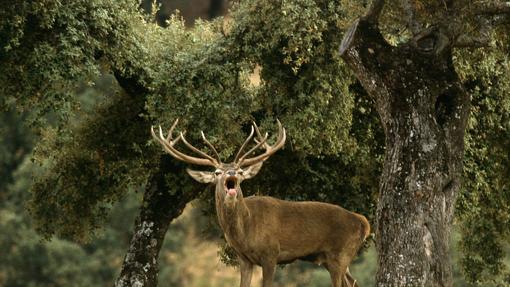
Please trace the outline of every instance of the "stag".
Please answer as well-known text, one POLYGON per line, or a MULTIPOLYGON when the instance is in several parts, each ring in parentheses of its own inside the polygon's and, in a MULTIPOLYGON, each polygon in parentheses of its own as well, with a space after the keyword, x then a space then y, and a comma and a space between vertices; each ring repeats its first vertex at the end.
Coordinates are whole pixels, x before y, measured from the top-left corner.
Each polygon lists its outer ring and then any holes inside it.
POLYGON ((227 242, 235 251, 239 259, 241 276, 240 287, 250 287, 254 264, 261 266, 263 271, 263 287, 271 287, 276 265, 289 263, 298 259, 314 262, 323 266, 329 271, 333 287, 345 286, 350 287, 357 286, 356 282, 349 273, 348 267, 371 230, 369 224, 364 216, 351 212, 335 205, 318 202, 294 202, 281 200, 266 196, 256 196, 244 197, 240 186, 242 181, 253 177, 258 173, 264 161, 278 150, 283 147, 286 139, 286 132, 278 120, 278 135, 275 143, 271 145, 267 144, 268 134, 262 136, 256 124, 252 125, 250 134, 240 148, 233 162, 229 163, 221 162, 218 152, 201 131, 202 138, 211 151, 215 153, 216 159, 190 144, 181 132, 178 137, 173 138, 173 131, 177 124, 177 119, 165 137, 160 126, 158 136, 151 127, 152 135, 170 155, 179 160, 196 165, 215 167, 215 172, 198 171, 187 169, 188 174, 201 183, 215 183, 215 203, 218 220, 227 242), (174 146, 180 141, 200 157, 189 155, 178 150, 174 146), (244 154, 243 151, 253 138, 255 130, 257 134, 254 146, 244 154), (248 157, 259 149, 264 151, 256 156, 248 157))

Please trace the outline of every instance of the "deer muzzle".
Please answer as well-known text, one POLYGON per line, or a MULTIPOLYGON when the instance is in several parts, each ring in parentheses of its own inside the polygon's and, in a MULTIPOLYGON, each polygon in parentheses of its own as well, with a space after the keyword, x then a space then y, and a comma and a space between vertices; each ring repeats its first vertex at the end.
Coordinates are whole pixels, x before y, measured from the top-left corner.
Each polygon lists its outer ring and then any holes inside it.
POLYGON ((225 180, 225 189, 227 196, 232 197, 236 197, 237 193, 237 189, 236 188, 238 180, 236 176, 228 176, 225 180))

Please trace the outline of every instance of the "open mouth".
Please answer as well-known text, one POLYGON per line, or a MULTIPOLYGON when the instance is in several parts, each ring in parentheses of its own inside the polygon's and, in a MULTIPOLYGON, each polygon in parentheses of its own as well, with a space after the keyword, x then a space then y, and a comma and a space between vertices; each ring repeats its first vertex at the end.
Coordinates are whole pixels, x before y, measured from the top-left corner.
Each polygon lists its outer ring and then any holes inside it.
POLYGON ((234 176, 229 176, 231 177, 227 177, 225 181, 225 189, 227 194, 233 196, 235 196, 237 192, 236 190, 237 178, 234 176))

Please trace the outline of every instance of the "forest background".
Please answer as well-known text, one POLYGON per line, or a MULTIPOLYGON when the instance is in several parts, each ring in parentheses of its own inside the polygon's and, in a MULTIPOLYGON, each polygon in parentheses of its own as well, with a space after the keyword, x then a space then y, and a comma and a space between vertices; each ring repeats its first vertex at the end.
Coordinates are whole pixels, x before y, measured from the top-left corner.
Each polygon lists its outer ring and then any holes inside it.
MULTIPOLYGON (((58 90, 67 88, 65 81, 55 88, 55 78, 46 89, 54 90, 40 103, 34 103, 38 96, 9 98, 9 85, 2 88, 2 104, 11 108, 1 112, 0 167, 0 249, 4 258, 0 261, 0 286, 111 286, 118 275, 133 232, 135 218, 142 203, 142 195, 133 176, 132 183, 119 186, 129 192, 110 191, 103 196, 95 195, 91 202, 67 193, 61 195, 73 207, 61 202, 43 202, 51 197, 40 192, 45 186, 45 172, 56 168, 48 162, 48 158, 62 165, 58 153, 67 154, 70 163, 75 156, 72 151, 83 147, 72 133, 87 125, 97 110, 123 113, 111 107, 124 100, 118 81, 108 68, 94 72, 87 78, 77 72, 84 63, 73 66, 57 66, 82 52, 72 51, 73 43, 69 43, 68 53, 51 67, 52 53, 30 51, 30 57, 44 56, 33 69, 40 69, 41 75, 20 79, 21 86, 33 80, 33 87, 25 86, 24 93, 36 92, 45 76, 53 77, 51 68, 62 69, 76 84, 64 98, 58 90), (73 210, 95 205, 98 200, 102 203, 91 213, 73 210), (52 208, 69 209, 69 218, 64 211, 52 213, 52 208), (66 147, 73 141, 79 142, 76 146, 66 147), (86 222, 73 225, 73 219, 86 222), (34 188, 32 177, 39 178, 34 188)), ((296 178, 293 191, 269 190, 270 194, 291 199, 315 199, 337 203, 373 218, 379 171, 383 146, 377 117, 363 95, 363 90, 342 67, 325 64, 319 56, 337 49, 341 36, 324 45, 316 44, 326 40, 307 36, 310 31, 294 32, 294 27, 276 26, 275 37, 295 35, 283 52, 285 69, 280 70, 274 59, 264 59, 267 67, 260 76, 254 64, 258 57, 241 69, 249 81, 241 85, 257 85, 261 77, 266 84, 260 94, 267 96, 268 92, 298 89, 318 95, 316 103, 301 95, 295 99, 263 100, 251 111, 255 118, 282 114, 294 133, 293 144, 264 167, 263 182, 250 184, 253 193, 283 178, 296 178), (282 170, 288 163, 297 160, 310 181, 321 188, 320 193, 306 194, 295 186, 307 184, 298 180, 294 171, 273 175, 275 170, 282 170), (330 95, 335 88, 351 95, 350 99, 338 99, 330 95), (300 131, 298 122, 311 117, 311 128, 300 131), (317 66, 324 70, 322 75, 312 74, 317 66), (299 50, 307 45, 320 51, 299 50), (335 72, 336 79, 329 79, 326 72, 335 72), (328 138, 327 132, 336 132, 338 137, 328 138), (270 85, 278 80, 286 85, 270 85), (311 84, 305 82, 311 78, 317 81, 311 84), (352 116, 345 115, 351 108, 352 116), (322 138, 318 144, 312 140, 322 138)), ((479 65, 471 66, 459 60, 460 71, 473 98, 474 110, 467 139, 466 174, 467 183, 461 196, 452 247, 455 286, 503 286, 509 280, 507 267, 510 263, 508 236, 508 211, 509 193, 507 180, 493 175, 507 172, 509 134, 508 63, 490 52, 477 55, 479 65), (483 121, 476 113, 482 113, 486 116, 483 121)), ((210 198, 204 193, 186 209, 182 216, 171 224, 159 257, 159 286, 221 286, 238 281, 237 271, 221 263, 218 258, 222 244, 220 233, 212 222, 210 198)), ((147 86, 176 91, 179 81, 186 83, 196 81, 201 85, 218 76, 218 71, 200 71, 198 54, 208 41, 214 42, 220 26, 199 21, 196 28, 192 28, 196 16, 209 19, 226 13, 226 2, 189 1, 197 11, 180 6, 186 25, 178 18, 168 18, 169 11, 182 2, 163 3, 162 10, 156 16, 150 2, 142 3, 148 22, 156 20, 162 27, 168 25, 173 34, 171 40, 163 37, 155 45, 172 45, 173 52, 190 48, 189 54, 181 53, 184 70, 177 71, 184 77, 168 85, 162 75, 147 86), (205 80, 194 78, 193 73, 204 76, 205 80)), ((293 264, 278 270, 275 281, 282 286, 329 286, 329 277, 325 270, 305 264, 293 264)), ((376 264, 375 252, 372 245, 366 249, 352 267, 352 272, 363 286, 373 286, 376 264)), ((193 114, 189 107, 205 105, 208 100, 185 103, 186 98, 163 101, 154 96, 145 108, 151 112, 151 116, 163 115, 165 106, 179 106, 177 114, 193 114)), ((219 130, 238 126, 228 121, 215 127, 203 119, 211 113, 218 122, 225 118, 217 114, 218 108, 212 108, 194 116, 200 127, 212 135, 230 135, 238 141, 242 135, 219 130)), ((2 56, 2 81, 7 84, 16 74, 9 70, 9 45, 23 53, 15 37, 4 37, 2 56)), ((116 163, 111 166, 103 162, 102 155, 88 154, 87 162, 103 173, 104 165, 115 173, 129 165, 116 163)), ((233 100, 228 112, 238 117, 235 104, 246 105, 252 95, 247 94, 233 100)), ((309 4, 310 15, 295 14, 287 25, 302 17, 311 22, 317 12, 309 4)), ((112 61, 143 60, 136 53, 120 56, 112 61)), ((75 171, 85 177, 94 175, 76 164, 75 171)), ((169 56, 160 51, 151 61, 160 62, 169 56)), ((240 91, 221 87, 228 97, 240 91)), ((217 140, 225 149, 226 156, 234 147, 217 140)), ((15 30, 2 29, 3 35, 16 35, 15 30)), ((128 153, 144 149, 130 145, 128 153)), ((144 145, 149 141, 147 128, 145 141, 134 143, 144 145)), ((268 39, 268 50, 277 40, 268 39)), ((266 120, 263 126, 270 128, 271 120, 266 120)), ((211 56, 207 61, 222 60, 221 54, 216 60, 211 56)), ((140 31, 132 31, 137 37, 144 34, 140 31)), ((151 76, 151 67, 142 72, 151 76)), ((98 43, 88 43, 93 51, 98 43)), ((231 76, 227 71, 219 78, 231 76)), ((207 93, 205 89, 195 92, 199 94, 207 93)), ((240 67, 230 67, 237 73, 240 67)), ((298 3, 307 6, 307 0, 298 3)), ((98 120, 95 127, 104 124, 98 120)))

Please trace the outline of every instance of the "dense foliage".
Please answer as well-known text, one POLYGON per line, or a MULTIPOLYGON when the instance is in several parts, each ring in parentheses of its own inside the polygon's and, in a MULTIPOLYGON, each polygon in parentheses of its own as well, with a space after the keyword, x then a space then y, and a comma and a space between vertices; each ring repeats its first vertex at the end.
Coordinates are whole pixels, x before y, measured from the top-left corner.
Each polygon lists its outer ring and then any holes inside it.
POLYGON ((509 93, 510 85, 510 75, 508 58, 494 53, 473 53, 470 58, 479 64, 466 69, 466 87, 471 93, 473 106, 466 143, 466 148, 464 178, 464 188, 457 204, 457 216, 462 230, 462 248, 464 255, 462 262, 465 268, 468 279, 475 282, 492 281, 498 284, 508 284, 510 277, 508 266, 504 265, 502 259, 508 255, 508 241, 510 234, 510 215, 509 211, 510 195, 510 101, 509 93))
MULTIPOLYGON (((149 16, 143 15, 134 1, 95 0, 91 1, 37 1, 0 2, 0 106, 26 113, 26 121, 37 128, 34 157, 41 167, 33 185, 29 207, 38 231, 48 239, 54 235, 84 241, 103 224, 112 205, 129 193, 142 190, 158 163, 161 150, 150 141, 149 127, 160 124, 166 129, 177 117, 182 119, 179 129, 188 131, 187 136, 193 143, 200 144, 199 131, 204 130, 225 160, 230 159, 247 134, 251 121, 256 121, 265 130, 274 131, 275 119, 279 119, 287 129, 289 136, 287 147, 269 160, 257 179, 246 183, 248 193, 260 193, 294 199, 315 199, 337 203, 372 217, 384 139, 371 103, 337 55, 337 49, 347 24, 364 10, 364 1, 243 1, 235 6, 228 21, 197 22, 193 29, 187 29, 179 16, 170 18, 165 28, 157 26, 149 16), (84 87, 97 85, 101 74, 115 75, 121 87, 133 79, 144 88, 135 95, 112 83, 98 95, 81 93, 84 87), (85 109, 81 99, 94 96, 93 108, 85 109), (259 69, 261 85, 253 85, 249 79, 259 69)), ((473 109, 467 138, 465 184, 458 202, 458 221, 463 233, 464 263, 468 277, 473 282, 491 280, 505 269, 501 262, 510 230, 509 166, 510 115, 508 42, 503 30, 492 29, 493 47, 482 52, 457 51, 455 64, 473 98, 473 109)), ((399 17, 402 12, 397 4, 390 4, 383 23, 389 40, 398 42, 409 37, 399 17)), ((20 146, 24 153, 31 138, 12 137, 17 140, 4 143, 3 135, 0 150, 6 178, 13 175, 16 153, 10 145, 20 146)), ((431 23, 439 16, 432 13, 439 1, 422 1, 419 17, 431 23)), ((186 176, 168 174, 170 188, 187 190, 193 183, 186 176)), ((202 195, 204 203, 212 202, 212 192, 202 195)), ((2 181, 2 196, 10 192, 2 181)), ((459 18, 459 25, 474 25, 459 18)), ((4 129, 5 134, 17 134, 4 129)))
MULTIPOLYGON (((14 49, 4 49, 4 60, 15 70, 23 70, 30 66, 42 66, 24 73, 24 77, 46 75, 44 79, 21 78, 14 82, 6 78, 5 93, 17 103, 16 107, 23 110, 30 101, 34 111, 51 109, 60 116, 72 112, 80 119, 61 122, 57 128, 45 128, 35 157, 45 164, 45 172, 35 183, 32 210, 42 232, 49 235, 56 233, 78 239, 96 227, 107 206, 130 187, 135 189, 143 185, 156 161, 160 150, 149 145, 148 128, 153 122, 168 126, 177 117, 183 118, 182 127, 190 131, 187 136, 197 140, 199 130, 205 129, 226 160, 244 139, 246 128, 254 119, 265 129, 272 130, 275 117, 284 122, 290 136, 290 149, 314 156, 341 154, 348 162, 356 150, 355 140, 349 136, 353 98, 348 90, 350 79, 335 52, 341 38, 335 23, 344 13, 340 5, 325 14, 313 1, 288 2, 286 7, 275 9, 271 6, 258 10, 268 14, 255 18, 250 11, 259 8, 251 5, 268 5, 254 2, 240 8, 233 15, 232 24, 225 27, 223 22, 200 23, 192 30, 187 30, 179 18, 170 19, 168 27, 163 29, 142 19, 138 11, 127 3, 106 1, 44 7, 42 11, 36 9, 36 4, 26 5, 18 17, 35 18, 35 23, 18 28, 18 35, 40 37, 39 41, 32 41, 30 45, 42 45, 36 49, 21 43, 14 49), (102 68, 129 77, 134 73, 146 90, 135 96, 112 89, 92 113, 78 112, 77 101, 72 95, 80 83, 86 82, 102 68), (79 61, 70 61, 61 50, 67 52, 67 38, 74 38, 60 32, 61 26, 85 28, 74 32, 91 46, 76 44, 79 61), (248 77, 257 64, 262 68, 260 87, 250 85, 248 77), (53 64, 44 66, 29 62, 14 61, 22 54, 27 61, 42 58, 38 53, 49 53, 43 57, 53 64), (102 25, 102 32, 90 36, 91 22, 117 23, 113 25, 102 25), (277 19, 279 9, 285 9, 284 22, 262 22, 263 17, 277 19), (309 14, 308 20, 297 25, 287 24, 301 17, 303 9, 309 14), (57 92, 63 106, 49 99, 57 92), (33 25, 53 31, 41 35, 33 25), (109 14, 108 9, 119 9, 123 13, 109 14), (272 35, 273 41, 263 41, 263 35, 272 35), (43 49, 44 45, 57 41, 50 49, 43 49), (97 13, 98 7, 103 7, 106 13, 97 13), (49 87, 53 84, 62 86, 58 89, 49 87), (52 18, 43 22, 42 15, 52 18), (265 25, 254 31, 254 25, 265 25), (64 13, 68 18, 54 16, 64 13), (320 22, 314 21, 318 17, 325 20, 320 22), (65 69, 66 64, 74 71, 65 69)), ((8 29, 11 22, 4 22, 8 29)))

